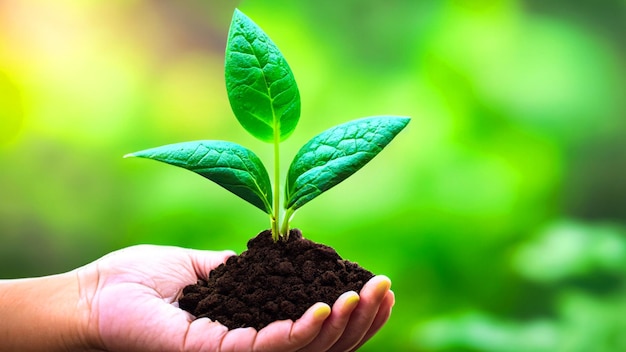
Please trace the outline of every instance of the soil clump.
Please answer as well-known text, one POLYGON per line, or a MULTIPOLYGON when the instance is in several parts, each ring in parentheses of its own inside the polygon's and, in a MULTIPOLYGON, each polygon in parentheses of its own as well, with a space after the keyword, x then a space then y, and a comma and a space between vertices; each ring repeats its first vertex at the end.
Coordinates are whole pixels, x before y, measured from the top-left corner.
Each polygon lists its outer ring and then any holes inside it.
POLYGON ((343 260, 333 248, 303 238, 300 230, 292 229, 287 241, 278 240, 275 244, 268 229, 249 240, 246 251, 237 256, 230 257, 227 261, 210 272, 209 277, 184 288, 179 301, 180 308, 186 310, 197 318, 206 317, 219 322, 229 328, 252 327, 259 330, 274 321, 289 319, 294 321, 300 318, 307 309, 317 302, 325 302, 331 306, 342 293, 353 290, 358 293, 365 283, 375 275, 353 262, 343 260))

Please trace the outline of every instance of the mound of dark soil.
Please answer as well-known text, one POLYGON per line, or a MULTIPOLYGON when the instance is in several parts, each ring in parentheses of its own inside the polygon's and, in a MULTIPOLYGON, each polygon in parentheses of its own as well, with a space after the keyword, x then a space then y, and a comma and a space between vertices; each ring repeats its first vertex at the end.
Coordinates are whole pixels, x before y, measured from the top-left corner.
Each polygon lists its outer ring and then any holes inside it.
POLYGON ((259 330, 274 321, 288 319, 295 321, 302 316, 304 312, 316 302, 325 302, 331 306, 342 293, 352 290, 357 292, 374 275, 355 263, 344 260, 332 248, 303 238, 299 230, 295 229, 290 232, 289 240, 274 243, 269 230, 262 232, 247 243, 248 249, 238 256, 230 257, 226 263, 219 266, 210 272, 209 278, 185 287, 178 305, 198 318, 207 317, 224 325, 231 329, 242 327, 252 327, 259 330))

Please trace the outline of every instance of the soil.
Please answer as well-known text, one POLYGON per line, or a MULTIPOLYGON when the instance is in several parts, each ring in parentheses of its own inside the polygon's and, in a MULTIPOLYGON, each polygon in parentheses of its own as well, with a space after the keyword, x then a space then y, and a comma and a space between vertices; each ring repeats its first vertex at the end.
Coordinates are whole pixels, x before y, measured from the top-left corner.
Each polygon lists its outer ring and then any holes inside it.
POLYGON ((304 239, 300 231, 294 228, 290 233, 288 240, 274 243, 269 230, 263 231, 247 243, 248 249, 241 254, 230 258, 223 264, 211 271, 207 279, 185 287, 178 306, 198 318, 206 317, 219 322, 229 328, 252 327, 259 330, 274 321, 289 319, 295 321, 316 302, 325 302, 331 306, 342 293, 352 290, 358 292, 373 274, 355 263, 342 259, 333 248, 304 239))

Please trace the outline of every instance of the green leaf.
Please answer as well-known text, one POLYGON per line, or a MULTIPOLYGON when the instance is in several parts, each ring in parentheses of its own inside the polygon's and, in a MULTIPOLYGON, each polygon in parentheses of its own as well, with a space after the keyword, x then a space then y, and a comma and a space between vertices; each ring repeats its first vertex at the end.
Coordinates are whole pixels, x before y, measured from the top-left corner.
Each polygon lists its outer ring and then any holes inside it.
POLYGON ((254 136, 264 141, 271 142, 281 141, 288 137, 296 127, 300 114, 300 95, 293 74, 285 59, 271 39, 249 18, 236 8, 231 22, 226 49, 225 70, 226 87, 229 99, 233 112, 243 127, 254 136))
POLYGON ((406 117, 378 116, 351 121, 331 128, 313 138, 303 146, 294 158, 288 172, 286 184, 286 209, 295 210, 327 190, 341 182, 361 168, 373 158, 407 125, 410 119, 406 117))
POLYGON ((125 157, 138 157, 156 160, 192 171, 212 181, 269 214, 272 214, 272 199, 271 186, 267 172, 259 157, 248 149, 235 143, 224 141, 203 140, 166 145, 129 154, 125 157))

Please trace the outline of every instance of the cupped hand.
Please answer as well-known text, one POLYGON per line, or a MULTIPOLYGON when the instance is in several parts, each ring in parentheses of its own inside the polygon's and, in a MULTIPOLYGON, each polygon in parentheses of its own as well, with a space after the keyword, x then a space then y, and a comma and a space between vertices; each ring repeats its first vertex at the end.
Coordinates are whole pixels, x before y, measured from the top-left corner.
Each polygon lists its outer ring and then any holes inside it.
POLYGON ((164 246, 140 245, 116 251, 76 271, 79 284, 80 305, 88 309, 88 315, 85 340, 90 348, 112 351, 350 351, 358 348, 375 334, 387 321, 394 303, 394 295, 390 289, 391 281, 383 276, 375 276, 363 288, 360 293, 348 292, 339 297, 331 309, 326 303, 316 303, 297 321, 286 320, 275 322, 258 331, 252 328, 241 328, 229 330, 224 326, 207 318, 194 319, 192 315, 179 308, 176 301, 183 287, 201 278, 208 277, 209 272, 235 253, 231 251, 203 251, 164 246))

